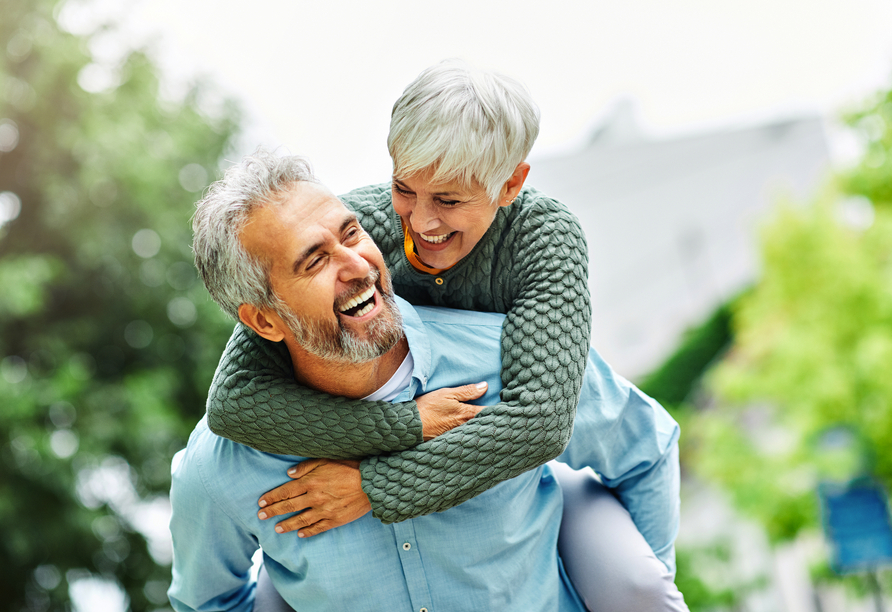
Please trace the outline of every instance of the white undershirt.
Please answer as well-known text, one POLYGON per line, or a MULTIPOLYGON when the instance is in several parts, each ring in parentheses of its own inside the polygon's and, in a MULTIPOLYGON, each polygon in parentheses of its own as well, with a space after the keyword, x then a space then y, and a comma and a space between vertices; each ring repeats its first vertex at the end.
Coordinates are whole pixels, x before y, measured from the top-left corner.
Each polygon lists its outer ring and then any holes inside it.
POLYGON ((377 390, 362 399, 373 401, 391 401, 398 396, 400 392, 409 386, 414 368, 414 361, 409 350, 406 356, 401 364, 389 380, 377 390))

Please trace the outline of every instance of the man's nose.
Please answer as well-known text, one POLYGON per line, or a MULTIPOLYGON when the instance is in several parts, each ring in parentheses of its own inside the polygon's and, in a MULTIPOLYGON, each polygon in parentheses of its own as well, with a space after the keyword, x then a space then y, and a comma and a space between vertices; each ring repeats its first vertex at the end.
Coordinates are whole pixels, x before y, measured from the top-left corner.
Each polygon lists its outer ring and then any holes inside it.
POLYGON ((339 271, 339 279, 346 282, 361 278, 365 278, 369 273, 371 269, 370 263, 358 252, 351 248, 342 246, 339 256, 341 263, 339 271))

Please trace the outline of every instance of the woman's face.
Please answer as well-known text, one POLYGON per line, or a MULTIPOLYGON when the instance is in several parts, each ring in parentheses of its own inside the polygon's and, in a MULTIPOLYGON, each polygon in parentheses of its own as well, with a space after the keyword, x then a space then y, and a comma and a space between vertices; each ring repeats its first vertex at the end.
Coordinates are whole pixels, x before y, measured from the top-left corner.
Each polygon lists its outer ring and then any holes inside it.
POLYGON ((507 200, 492 202, 483 187, 476 184, 468 188, 457 182, 430 183, 433 170, 426 170, 402 179, 393 179, 392 189, 393 207, 407 227, 422 262, 433 268, 444 269, 455 264, 468 254, 481 239, 490 226, 499 207, 509 205, 507 200))

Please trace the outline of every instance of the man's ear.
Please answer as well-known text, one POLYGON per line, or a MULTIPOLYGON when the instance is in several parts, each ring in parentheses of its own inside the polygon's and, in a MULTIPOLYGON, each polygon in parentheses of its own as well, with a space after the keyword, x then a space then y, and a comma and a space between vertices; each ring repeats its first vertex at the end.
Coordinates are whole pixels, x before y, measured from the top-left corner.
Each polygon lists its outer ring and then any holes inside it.
POLYGON ((505 184, 502 189, 502 194, 499 201, 500 206, 509 206, 519 194, 522 188, 530 170, 530 165, 526 162, 520 162, 516 167, 512 175, 505 184))
POLYGON ((277 342, 282 341, 285 337, 285 328, 284 323, 278 316, 271 312, 258 309, 257 307, 249 304, 241 304, 238 310, 239 318, 244 324, 252 329, 260 336, 273 342, 277 342))

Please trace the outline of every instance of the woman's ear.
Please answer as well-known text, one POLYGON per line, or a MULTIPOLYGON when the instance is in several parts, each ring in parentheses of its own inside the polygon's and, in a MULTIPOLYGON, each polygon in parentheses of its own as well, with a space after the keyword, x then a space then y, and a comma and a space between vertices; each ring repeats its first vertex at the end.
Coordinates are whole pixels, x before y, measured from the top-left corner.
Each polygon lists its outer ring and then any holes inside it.
POLYGON ((500 198, 499 202, 499 206, 509 206, 519 194, 524 184, 530 170, 530 165, 526 162, 520 162, 516 167, 512 175, 505 184, 503 190, 503 194, 500 198))
POLYGON ((276 315, 267 311, 260 310, 255 306, 248 304, 240 304, 238 311, 239 319, 247 326, 257 333, 261 337, 274 342, 282 341, 285 337, 284 322, 276 315))

